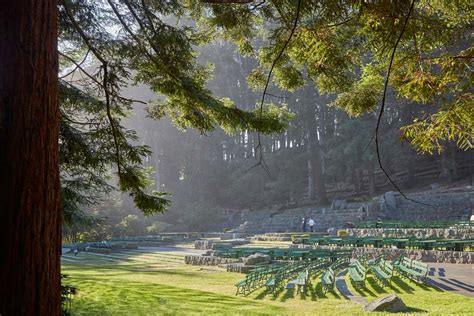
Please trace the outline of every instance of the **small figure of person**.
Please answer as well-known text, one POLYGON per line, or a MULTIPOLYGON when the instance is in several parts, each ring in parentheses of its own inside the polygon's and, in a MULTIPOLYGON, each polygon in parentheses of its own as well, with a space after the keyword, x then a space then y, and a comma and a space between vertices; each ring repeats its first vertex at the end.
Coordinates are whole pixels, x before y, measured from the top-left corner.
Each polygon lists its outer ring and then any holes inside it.
POLYGON ((74 255, 77 256, 78 252, 78 251, 77 247, 74 251, 74 255))
POLYGON ((306 221, 306 217, 303 217, 302 220, 301 224, 302 230, 302 232, 306 232, 306 226, 307 222, 306 221))
POLYGON ((310 231, 313 232, 314 232, 314 230, 315 222, 313 218, 310 218, 308 222, 309 228, 310 226, 310 231))
POLYGON ((375 224, 376 228, 382 228, 382 222, 380 218, 377 218, 377 220, 375 224))
POLYGON ((359 214, 359 221, 361 221, 365 220, 366 216, 366 210, 364 206, 363 206, 358 210, 360 211, 359 214))

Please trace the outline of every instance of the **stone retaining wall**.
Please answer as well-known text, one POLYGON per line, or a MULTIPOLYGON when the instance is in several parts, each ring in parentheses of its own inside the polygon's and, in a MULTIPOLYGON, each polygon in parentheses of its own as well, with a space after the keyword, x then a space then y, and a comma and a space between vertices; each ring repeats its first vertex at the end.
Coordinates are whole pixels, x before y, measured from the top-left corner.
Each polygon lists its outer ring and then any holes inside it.
POLYGON ((474 263, 474 254, 471 252, 443 251, 431 250, 426 250, 410 249, 408 250, 398 249, 368 248, 356 248, 353 252, 353 256, 371 255, 375 257, 384 253, 388 259, 392 259, 404 254, 409 257, 409 258, 428 263, 432 262, 445 263, 472 264, 474 263))
POLYGON ((226 266, 226 271, 228 272, 245 273, 245 274, 250 272, 250 271, 256 267, 257 266, 251 265, 245 265, 242 263, 233 263, 235 264, 230 264, 226 266))
POLYGON ((470 264, 474 264, 474 252, 441 251, 435 250, 404 249, 354 247, 324 246, 299 245, 293 244, 295 245, 290 245, 290 248, 309 249, 313 249, 313 248, 338 250, 345 249, 353 250, 353 258, 364 256, 376 257, 383 254, 385 255, 387 259, 391 260, 396 258, 403 254, 410 258, 428 263, 430 262, 447 263, 470 264))
POLYGON ((233 263, 242 262, 242 260, 240 259, 234 259, 217 257, 211 256, 191 255, 188 255, 186 256, 185 257, 185 262, 186 264, 195 265, 199 265, 216 266, 225 264, 229 264, 233 263))
POLYGON ((414 236, 420 238, 427 238, 468 239, 473 238, 474 234, 474 226, 469 226, 465 227, 459 226, 461 227, 442 229, 348 229, 348 235, 352 236, 365 237, 379 237, 408 236, 414 236))
POLYGON ((367 220, 375 220, 379 217, 383 220, 455 220, 468 219, 473 212, 474 192, 471 188, 463 188, 458 191, 448 191, 432 190, 409 194, 409 197, 426 205, 407 200, 398 193, 390 191, 365 202, 351 202, 347 200, 335 199, 330 207, 323 208, 319 207, 304 207, 282 210, 271 209, 254 211, 247 210, 241 211, 240 218, 234 218, 232 233, 250 233, 293 232, 301 230, 301 217, 312 217, 316 223, 315 227, 316 231, 326 232, 328 228, 346 228, 348 223, 355 223, 367 220))
POLYGON ((194 245, 195 249, 205 250, 212 249, 216 249, 220 247, 232 247, 234 246, 247 244, 251 241, 244 239, 227 239, 222 241, 216 240, 197 240, 194 245))
POLYGON ((250 240, 255 241, 291 241, 291 236, 286 234, 272 233, 269 233, 265 234, 255 235, 251 237, 250 236, 250 240))

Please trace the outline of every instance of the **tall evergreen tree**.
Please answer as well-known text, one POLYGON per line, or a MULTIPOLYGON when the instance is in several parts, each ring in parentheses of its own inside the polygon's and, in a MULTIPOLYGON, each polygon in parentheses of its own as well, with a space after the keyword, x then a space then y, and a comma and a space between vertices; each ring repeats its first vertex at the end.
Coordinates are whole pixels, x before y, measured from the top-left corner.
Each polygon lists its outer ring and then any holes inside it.
POLYGON ((1 254, 0 289, 0 315, 60 315, 60 265, 59 260, 61 240, 61 221, 59 189, 59 132, 57 30, 56 2, 52 0, 30 1, 0 1, 0 190, 0 250, 1 254))

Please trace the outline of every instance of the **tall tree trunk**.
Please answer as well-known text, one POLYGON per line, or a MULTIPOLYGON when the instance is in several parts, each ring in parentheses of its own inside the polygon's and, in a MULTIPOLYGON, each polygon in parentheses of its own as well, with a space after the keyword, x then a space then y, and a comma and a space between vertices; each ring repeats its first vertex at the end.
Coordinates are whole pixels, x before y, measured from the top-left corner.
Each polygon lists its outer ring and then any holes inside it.
POLYGON ((161 160, 162 157, 161 150, 158 145, 158 138, 159 136, 157 131, 152 132, 153 151, 153 155, 155 172, 155 187, 157 191, 161 191, 162 189, 162 179, 161 160))
POLYGON ((407 167, 407 173, 408 171, 407 178, 405 185, 408 189, 409 188, 413 187, 416 183, 416 176, 415 178, 416 172, 416 151, 411 148, 409 148, 409 152, 407 162, 408 160, 407 167))
POLYGON ((325 149, 326 133, 325 129, 326 123, 326 116, 324 113, 326 105, 318 105, 319 120, 317 122, 319 133, 315 134, 317 135, 316 142, 317 145, 315 153, 315 170, 316 190, 318 197, 320 203, 325 205, 329 203, 327 196, 326 189, 326 185, 324 175, 325 171, 324 147, 325 149))
POLYGON ((57 79, 57 9, 55 0, 35 0, 9 1, 1 0, 0 5, 0 253, 0 315, 60 315, 60 267, 61 223, 59 193, 58 147, 59 119, 57 79))
POLYGON ((309 198, 313 197, 315 192, 316 197, 321 204, 328 204, 328 202, 323 172, 322 152, 320 142, 317 133, 317 123, 315 115, 315 108, 310 105, 306 105, 306 111, 307 147, 308 179, 308 186, 309 198))
POLYGON ((308 195, 309 200, 314 200, 316 196, 315 195, 316 191, 315 184, 315 174, 313 164, 314 166, 314 153, 313 155, 314 147, 314 136, 312 136, 313 132, 311 126, 307 134, 308 140, 306 145, 307 151, 307 173, 308 181, 307 185, 308 195))
POLYGON ((450 154, 450 174, 449 181, 452 182, 456 181, 458 178, 458 165, 456 159, 456 146, 453 144, 449 144, 447 150, 449 150, 450 154))
POLYGON ((327 196, 325 183, 322 165, 323 164, 322 157, 322 153, 321 146, 318 145, 318 147, 315 151, 315 169, 314 167, 315 177, 316 193, 318 197, 319 202, 324 205, 328 204, 329 202, 327 196))
POLYGON ((369 159, 368 164, 368 173, 369 191, 369 195, 371 196, 375 196, 376 192, 375 174, 374 165, 375 162, 371 159, 369 159))
POLYGON ((450 174, 449 167, 449 159, 446 150, 440 154, 440 158, 441 168, 439 178, 442 181, 449 180, 449 172, 450 174))

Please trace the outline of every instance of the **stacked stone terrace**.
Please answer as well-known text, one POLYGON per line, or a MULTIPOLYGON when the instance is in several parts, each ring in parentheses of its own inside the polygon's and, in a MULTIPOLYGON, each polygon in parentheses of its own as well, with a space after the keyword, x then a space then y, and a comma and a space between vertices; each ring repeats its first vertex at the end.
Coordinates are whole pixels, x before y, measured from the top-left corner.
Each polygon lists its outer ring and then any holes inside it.
POLYGON ((268 210, 252 211, 242 211, 239 219, 234 222, 235 227, 232 232, 255 233, 284 232, 292 232, 301 230, 301 217, 312 217, 316 223, 316 231, 325 231, 330 228, 338 228, 345 227, 347 223, 356 223, 362 220, 374 220, 379 218, 383 220, 446 220, 450 219, 457 220, 468 220, 473 212, 474 200, 474 190, 468 187, 467 189, 449 192, 432 190, 408 195, 415 202, 404 199, 398 192, 388 192, 367 202, 348 202, 344 200, 334 200, 330 207, 288 209, 283 211, 268 210))

